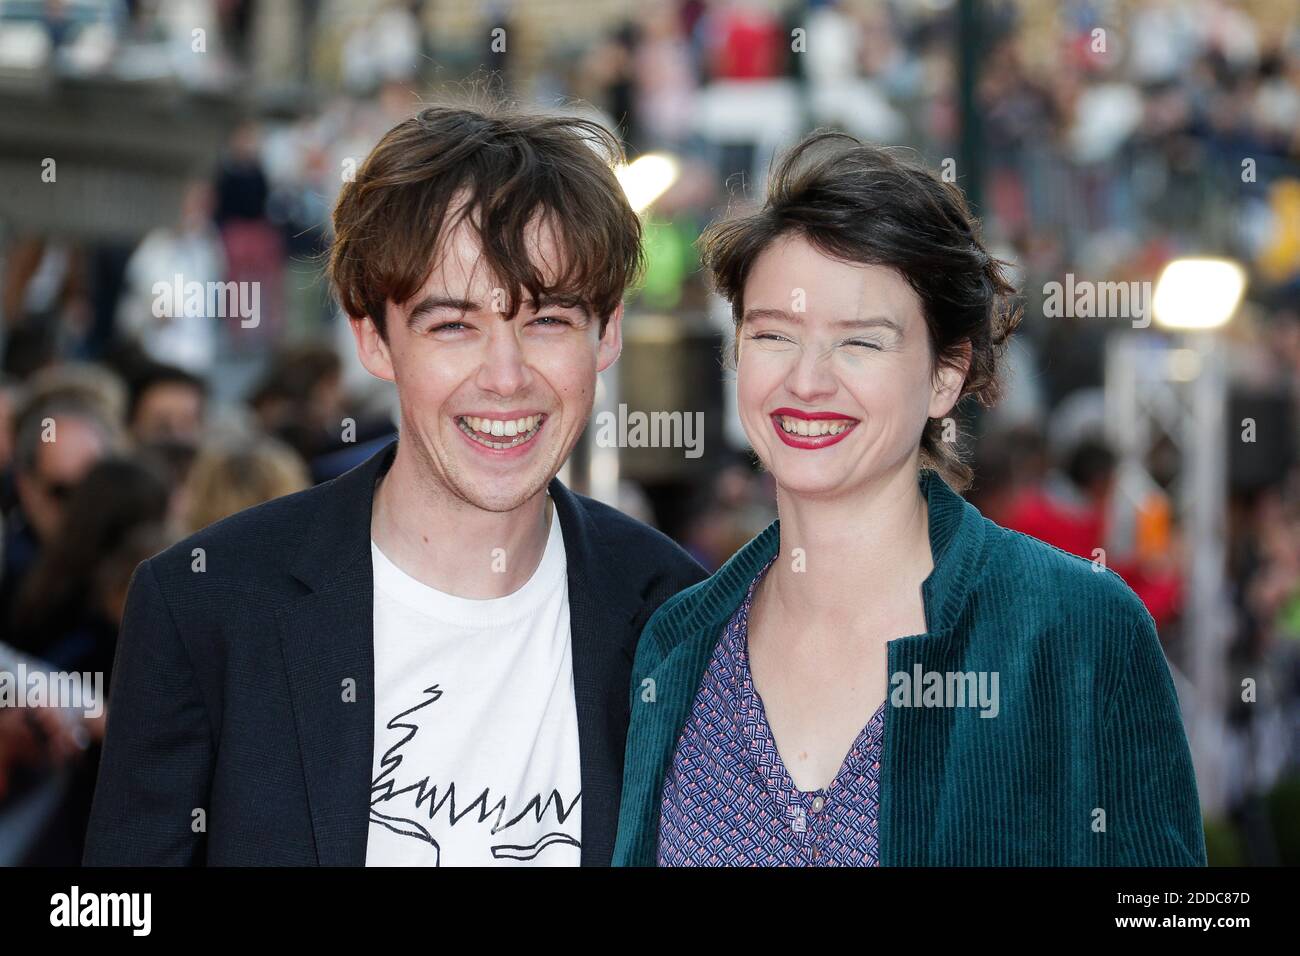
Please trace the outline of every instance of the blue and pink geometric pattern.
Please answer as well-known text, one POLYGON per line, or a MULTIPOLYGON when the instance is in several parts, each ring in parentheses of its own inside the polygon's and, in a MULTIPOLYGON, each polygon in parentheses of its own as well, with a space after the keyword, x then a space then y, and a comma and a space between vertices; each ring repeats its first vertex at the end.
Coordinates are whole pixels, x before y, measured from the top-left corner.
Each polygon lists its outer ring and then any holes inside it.
POLYGON ((663 784, 657 861, 660 866, 878 866, 879 769, 882 751, 885 703, 880 706, 860 733, 831 785, 818 791, 798 791, 783 764, 749 670, 747 624, 755 587, 771 565, 770 561, 755 577, 743 602, 728 622, 707 667, 663 784))

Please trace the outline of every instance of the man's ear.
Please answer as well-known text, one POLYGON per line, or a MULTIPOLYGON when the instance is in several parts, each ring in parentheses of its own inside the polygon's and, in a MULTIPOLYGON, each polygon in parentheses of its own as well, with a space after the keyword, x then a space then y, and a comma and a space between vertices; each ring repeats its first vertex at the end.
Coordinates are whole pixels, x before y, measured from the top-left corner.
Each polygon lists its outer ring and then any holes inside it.
POLYGON ((948 415, 961 396, 962 388, 966 380, 972 360, 972 347, 969 340, 965 340, 958 349, 958 354, 949 361, 942 364, 934 371, 933 386, 928 415, 929 418, 942 418, 948 415))
POLYGON ((359 318, 350 316, 349 321, 356 343, 358 358, 367 371, 378 378, 392 382, 396 380, 389 345, 380 334, 374 320, 367 315, 359 318))
POLYGON ((598 351, 597 372, 603 371, 613 364, 621 354, 622 342, 621 322, 624 312, 623 302, 621 300, 615 310, 610 314, 599 342, 598 351))

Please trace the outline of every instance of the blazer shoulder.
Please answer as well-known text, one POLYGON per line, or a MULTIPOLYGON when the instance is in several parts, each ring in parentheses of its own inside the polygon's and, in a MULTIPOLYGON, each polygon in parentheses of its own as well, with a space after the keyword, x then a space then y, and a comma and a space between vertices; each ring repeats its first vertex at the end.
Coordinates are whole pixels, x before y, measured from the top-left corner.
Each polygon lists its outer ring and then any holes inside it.
POLYGON ((679 544, 662 532, 604 503, 580 494, 568 491, 610 552, 625 565, 635 564, 644 568, 667 573, 683 587, 708 577, 708 572, 679 544))
POLYGON ((157 554, 150 561, 161 582, 165 584, 178 577, 186 580, 196 559, 202 558, 206 572, 215 576, 264 581, 269 568, 282 566, 300 547, 306 530, 314 520, 327 520, 319 513, 329 494, 329 482, 264 502, 231 515, 188 535, 157 554))
POLYGON ((658 666, 681 642, 699 631, 706 624, 701 616, 702 599, 716 582, 717 573, 692 583, 674 594, 662 603, 647 620, 637 650, 636 673, 646 673, 658 666))

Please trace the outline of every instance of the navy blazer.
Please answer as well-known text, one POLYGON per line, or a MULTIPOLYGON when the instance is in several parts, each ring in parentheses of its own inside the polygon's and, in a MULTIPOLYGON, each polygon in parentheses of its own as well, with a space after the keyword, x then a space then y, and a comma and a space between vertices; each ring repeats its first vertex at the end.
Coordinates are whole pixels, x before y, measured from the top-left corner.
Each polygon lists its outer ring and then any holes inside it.
MULTIPOLYGON (((86 865, 365 865, 369 822, 375 712, 370 521, 375 482, 392 465, 395 441, 362 464, 325 484, 242 511, 189 537, 137 566, 131 582, 109 698, 107 732, 86 842, 86 865)), ((627 690, 638 637, 648 618, 666 598, 706 577, 704 570, 671 539, 609 507, 569 491, 556 479, 549 486, 565 543, 582 787, 582 865, 608 865, 614 846, 629 709, 627 690)))

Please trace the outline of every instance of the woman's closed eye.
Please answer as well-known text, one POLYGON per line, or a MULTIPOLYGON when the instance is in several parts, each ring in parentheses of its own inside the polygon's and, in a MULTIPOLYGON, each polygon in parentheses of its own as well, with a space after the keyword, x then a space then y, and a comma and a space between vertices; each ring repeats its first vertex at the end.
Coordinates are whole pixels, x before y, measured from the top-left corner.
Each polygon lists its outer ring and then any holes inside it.
POLYGON ((779 342, 780 343, 791 343, 792 340, 778 333, 772 332, 763 332, 759 333, 753 333, 748 336, 751 340, 779 342))

